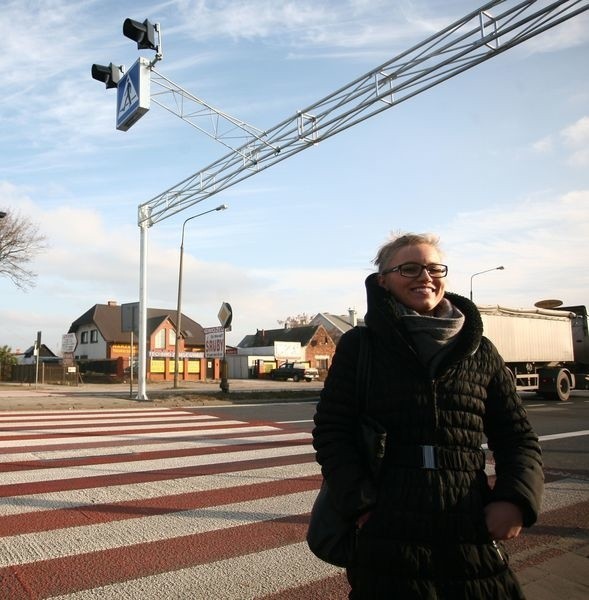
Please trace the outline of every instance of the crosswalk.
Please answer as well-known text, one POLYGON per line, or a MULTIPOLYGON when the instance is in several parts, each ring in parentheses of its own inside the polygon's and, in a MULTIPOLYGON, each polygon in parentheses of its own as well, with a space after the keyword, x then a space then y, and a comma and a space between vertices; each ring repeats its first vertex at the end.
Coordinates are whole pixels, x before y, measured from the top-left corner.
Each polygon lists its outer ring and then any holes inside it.
POLYGON ((64 412, 0 413, 0 600, 58 599, 218 599, 228 600, 263 599, 346 598, 347 588, 343 571, 320 562, 309 552, 304 539, 310 508, 321 481, 309 433, 269 422, 250 422, 220 418, 196 409, 129 409, 64 412))
MULTIPOLYGON (((0 600, 85 599, 124 600, 316 600, 345 599, 349 590, 342 570, 320 562, 309 552, 305 540, 309 512, 321 481, 308 430, 293 424, 227 419, 208 413, 205 408, 183 409, 134 409, 34 412, 0 412, 0 600)), ((548 471, 544 508, 539 525, 510 544, 513 564, 517 571, 582 544, 584 538, 560 537, 572 515, 576 527, 583 526, 589 513, 589 480, 585 474, 548 471)), ((486 471, 493 479, 494 467, 489 462, 486 471)))

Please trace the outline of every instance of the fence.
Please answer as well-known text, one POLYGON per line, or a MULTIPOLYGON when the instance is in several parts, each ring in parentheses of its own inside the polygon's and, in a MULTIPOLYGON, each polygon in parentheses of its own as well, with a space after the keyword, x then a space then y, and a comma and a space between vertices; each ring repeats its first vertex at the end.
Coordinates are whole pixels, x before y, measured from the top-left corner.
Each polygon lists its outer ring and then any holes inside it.
POLYGON ((2 380, 23 383, 40 383, 70 385, 77 385, 79 381, 79 374, 76 367, 67 367, 60 365, 40 363, 37 376, 36 365, 11 365, 4 369, 2 373, 2 380))

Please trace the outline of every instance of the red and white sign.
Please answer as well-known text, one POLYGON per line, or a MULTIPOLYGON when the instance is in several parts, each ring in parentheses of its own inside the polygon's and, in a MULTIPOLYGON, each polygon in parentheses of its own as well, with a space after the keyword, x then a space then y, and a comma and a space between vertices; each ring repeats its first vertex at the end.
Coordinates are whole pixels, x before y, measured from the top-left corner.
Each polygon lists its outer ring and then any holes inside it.
POLYGON ((204 328, 205 338, 205 358, 223 358, 225 353, 225 331, 223 327, 212 327, 210 328, 204 328))

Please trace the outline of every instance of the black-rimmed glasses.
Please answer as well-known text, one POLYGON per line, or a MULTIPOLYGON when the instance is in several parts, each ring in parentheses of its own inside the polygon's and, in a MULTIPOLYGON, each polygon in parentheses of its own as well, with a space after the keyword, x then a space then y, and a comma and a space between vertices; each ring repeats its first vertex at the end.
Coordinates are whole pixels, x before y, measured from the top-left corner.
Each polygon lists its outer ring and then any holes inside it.
POLYGON ((429 276, 433 278, 441 278, 446 277, 448 270, 447 265, 432 263, 425 265, 412 262, 408 262, 385 270, 380 273, 384 276, 389 273, 398 272, 401 276, 409 278, 415 278, 420 277, 424 269, 428 272, 429 276))

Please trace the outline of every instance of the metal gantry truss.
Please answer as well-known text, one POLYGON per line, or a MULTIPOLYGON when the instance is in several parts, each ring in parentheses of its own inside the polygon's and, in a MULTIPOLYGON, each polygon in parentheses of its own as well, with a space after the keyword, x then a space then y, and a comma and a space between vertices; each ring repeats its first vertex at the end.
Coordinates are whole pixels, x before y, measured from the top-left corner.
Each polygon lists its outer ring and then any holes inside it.
POLYGON ((147 231, 152 225, 176 214, 297 153, 357 124, 479 64, 589 9, 589 0, 495 0, 488 3, 436 34, 268 130, 259 130, 216 109, 182 89, 155 71, 154 66, 161 54, 151 64, 151 82, 160 90, 151 97, 158 104, 229 148, 229 153, 137 208, 140 231, 139 362, 137 399, 146 400, 147 318, 147 231), (503 11, 496 15, 490 13, 493 8, 503 11))
POLYGON ((151 95, 153 101, 229 148, 229 153, 138 207, 138 224, 142 227, 149 227, 287 158, 445 81, 589 9, 589 0, 526 1, 496 0, 488 3, 422 42, 264 132, 218 110, 184 90, 152 69, 152 82, 162 90, 151 95), (496 15, 491 13, 493 8, 503 11, 496 15))

